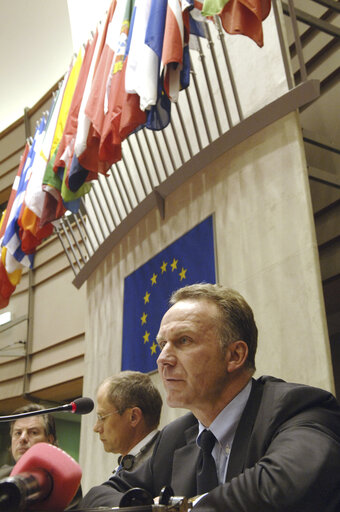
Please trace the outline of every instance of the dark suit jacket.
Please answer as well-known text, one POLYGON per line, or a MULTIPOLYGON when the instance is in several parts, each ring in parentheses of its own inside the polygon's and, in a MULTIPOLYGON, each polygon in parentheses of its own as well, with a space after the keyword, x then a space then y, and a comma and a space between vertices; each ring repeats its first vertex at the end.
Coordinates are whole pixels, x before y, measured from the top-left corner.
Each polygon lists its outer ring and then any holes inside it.
POLYGON ((155 445, 160 434, 159 430, 148 443, 144 446, 142 448, 139 453, 135 458, 133 469, 134 470, 136 469, 148 459, 149 459, 152 454, 155 445))
MULTIPOLYGON (((252 390, 236 431, 228 466, 227 481, 211 491, 195 506, 195 510, 204 512, 340 512, 340 409, 334 397, 324 390, 303 385, 289 383, 267 376, 253 381, 252 390)), ((80 504, 82 508, 105 506, 117 506, 123 493, 131 487, 141 487, 150 492, 152 496, 158 496, 163 486, 171 485, 175 495, 191 497, 196 495, 196 468, 199 452, 195 442, 198 430, 197 419, 190 413, 172 422, 162 430, 151 458, 134 472, 120 472, 119 477, 113 477, 102 485, 91 489, 80 504)))
POLYGON ((9 476, 14 466, 15 465, 8 465, 6 464, 0 467, 0 480, 9 476))

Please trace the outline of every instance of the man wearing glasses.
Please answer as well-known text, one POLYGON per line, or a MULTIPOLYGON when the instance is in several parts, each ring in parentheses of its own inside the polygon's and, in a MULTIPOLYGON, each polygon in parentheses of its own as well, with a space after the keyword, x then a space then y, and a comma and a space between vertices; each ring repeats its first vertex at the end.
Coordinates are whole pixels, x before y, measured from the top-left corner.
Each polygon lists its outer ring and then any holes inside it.
POLYGON ((158 428, 162 406, 162 400, 159 392, 149 376, 140 372, 124 371, 118 374, 107 378, 100 384, 97 394, 97 420, 94 426, 94 431, 99 434, 100 439, 106 452, 119 453, 118 466, 113 473, 117 473, 121 469, 130 470, 137 467, 151 455, 154 444, 159 434, 158 428))

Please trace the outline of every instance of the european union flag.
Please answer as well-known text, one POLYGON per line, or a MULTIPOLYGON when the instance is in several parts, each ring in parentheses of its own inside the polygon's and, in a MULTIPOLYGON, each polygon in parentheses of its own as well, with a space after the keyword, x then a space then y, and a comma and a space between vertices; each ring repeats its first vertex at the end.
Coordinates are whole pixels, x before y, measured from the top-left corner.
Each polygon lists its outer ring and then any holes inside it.
POLYGON ((157 369, 156 361, 159 354, 159 350, 156 339, 162 317, 168 308, 168 302, 172 291, 187 285, 199 282, 216 283, 215 270, 213 226, 213 220, 210 216, 128 276, 125 278, 124 291, 123 334, 122 357, 122 370, 136 370, 146 373, 157 369))

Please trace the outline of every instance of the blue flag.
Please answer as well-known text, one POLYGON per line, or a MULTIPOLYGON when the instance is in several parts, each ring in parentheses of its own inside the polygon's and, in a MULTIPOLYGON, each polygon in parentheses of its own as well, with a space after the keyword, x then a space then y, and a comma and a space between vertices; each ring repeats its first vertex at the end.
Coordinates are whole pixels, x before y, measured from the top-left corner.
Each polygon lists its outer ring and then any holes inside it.
POLYGON ((124 289, 123 331, 122 354, 122 370, 134 370, 146 373, 157 369, 156 361, 159 354, 159 350, 156 340, 161 320, 169 306, 168 302, 172 291, 187 285, 200 282, 216 283, 215 270, 213 229, 213 220, 210 216, 128 276, 125 278, 124 289))

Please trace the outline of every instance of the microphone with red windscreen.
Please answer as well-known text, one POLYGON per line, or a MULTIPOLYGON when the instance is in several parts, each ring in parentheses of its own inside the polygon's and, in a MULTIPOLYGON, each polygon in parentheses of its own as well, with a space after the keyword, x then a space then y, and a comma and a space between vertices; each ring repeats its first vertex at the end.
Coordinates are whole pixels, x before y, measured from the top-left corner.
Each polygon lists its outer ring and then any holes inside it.
POLYGON ((51 512, 60 512, 64 510, 74 497, 80 484, 82 473, 80 466, 71 456, 56 446, 46 443, 37 443, 24 453, 14 467, 9 477, 0 481, 0 512, 19 512, 33 507, 35 511, 44 510, 51 512))

